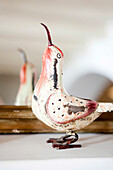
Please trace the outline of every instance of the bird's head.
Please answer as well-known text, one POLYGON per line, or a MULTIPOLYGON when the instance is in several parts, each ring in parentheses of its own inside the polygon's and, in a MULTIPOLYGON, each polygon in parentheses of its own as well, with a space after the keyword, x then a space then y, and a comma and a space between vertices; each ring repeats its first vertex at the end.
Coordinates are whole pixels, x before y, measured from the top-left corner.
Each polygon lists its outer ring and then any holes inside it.
POLYGON ((45 60, 48 60, 52 62, 52 61, 57 60, 57 61, 59 64, 61 60, 62 62, 63 56, 63 52, 57 47, 52 43, 51 36, 49 30, 45 24, 41 23, 42 27, 43 25, 46 30, 48 38, 48 45, 43 55, 43 62, 45 62, 45 60))
POLYGON ((36 76, 37 72, 36 74, 36 68, 33 64, 28 62, 27 59, 26 55, 24 51, 25 50, 19 49, 18 50, 20 53, 24 61, 24 63, 20 70, 20 83, 22 84, 26 84, 30 83, 33 87, 34 90, 34 85, 36 81, 36 76))

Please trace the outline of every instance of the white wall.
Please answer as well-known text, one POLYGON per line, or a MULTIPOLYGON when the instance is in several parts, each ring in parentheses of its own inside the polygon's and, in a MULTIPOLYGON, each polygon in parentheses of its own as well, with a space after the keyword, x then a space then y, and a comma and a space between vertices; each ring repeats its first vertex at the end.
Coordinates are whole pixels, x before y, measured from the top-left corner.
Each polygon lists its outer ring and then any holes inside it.
POLYGON ((69 90, 69 93, 74 95, 75 96, 83 97, 84 98, 88 98, 96 100, 98 100, 98 99, 102 94, 107 87, 108 87, 111 82, 110 80, 103 76, 95 74, 89 74, 84 76, 83 76, 77 79, 72 85, 69 90))
POLYGON ((0 96, 3 100, 5 104, 12 104, 10 105, 14 104, 16 96, 19 86, 19 77, 14 75, 0 75, 0 96))

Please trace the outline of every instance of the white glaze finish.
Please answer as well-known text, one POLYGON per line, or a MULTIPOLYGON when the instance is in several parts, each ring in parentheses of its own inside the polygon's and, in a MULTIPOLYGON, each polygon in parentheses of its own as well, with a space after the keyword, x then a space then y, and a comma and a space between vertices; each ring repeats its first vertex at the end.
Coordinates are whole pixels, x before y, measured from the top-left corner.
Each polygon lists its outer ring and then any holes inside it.
MULTIPOLYGON (((90 100, 86 100, 68 95, 68 94, 63 87, 62 80, 62 71, 63 55, 60 49, 53 45, 49 46, 48 46, 43 55, 42 61, 43 63, 42 72, 39 80, 35 88, 34 93, 32 100, 32 109, 37 118, 39 119, 49 126, 60 131, 64 131, 68 133, 72 133, 77 130, 83 128, 88 125, 101 115, 102 110, 100 109, 101 107, 99 102, 99 106, 97 108, 97 110, 93 111, 88 115, 86 115, 87 108, 87 104, 90 100), (74 120, 72 120, 78 116, 73 113, 73 111, 71 115, 68 114, 68 111, 66 107, 63 106, 68 104, 70 107, 70 105, 77 106, 84 106, 85 108, 85 113, 78 113, 82 115, 83 116, 74 120), (57 72, 57 87, 58 88, 54 87, 55 82, 54 78, 55 78, 54 72, 55 74, 55 70, 54 63, 55 65, 55 60, 57 60, 56 68, 57 72), (58 59, 57 55, 60 53, 61 57, 61 58, 58 59), (55 102, 55 106, 53 109, 52 102, 55 102), (63 97, 60 97, 61 101, 62 102, 58 102, 59 96, 63 97), (34 95, 38 99, 34 100, 34 95), (61 112, 57 110, 60 107, 61 112), (53 114, 54 110, 55 112, 55 117, 53 114), (63 113, 64 117, 62 118, 61 114, 62 115, 63 113), (68 122, 64 122, 66 121, 66 118, 68 122), (72 101, 74 102, 72 104, 71 100, 72 101), (98 113, 98 108, 99 107, 99 111, 98 113), (66 96, 66 100, 64 96, 66 96)), ((109 109, 109 105, 106 105, 104 111, 108 111, 109 109)), ((110 107, 110 111, 111 110, 113 110, 113 103, 112 105, 112 109, 110 107)))

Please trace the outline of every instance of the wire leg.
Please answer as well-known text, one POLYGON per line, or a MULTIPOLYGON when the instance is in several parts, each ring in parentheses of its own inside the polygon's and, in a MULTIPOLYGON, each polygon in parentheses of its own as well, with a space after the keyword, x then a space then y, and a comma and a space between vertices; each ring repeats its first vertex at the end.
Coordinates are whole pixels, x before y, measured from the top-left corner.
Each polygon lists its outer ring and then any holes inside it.
POLYGON ((71 144, 74 143, 78 140, 78 135, 76 133, 73 135, 66 135, 59 138, 49 138, 51 139, 47 140, 47 143, 52 143, 52 147, 54 148, 61 149, 76 148, 80 148, 82 146, 79 144, 71 144))

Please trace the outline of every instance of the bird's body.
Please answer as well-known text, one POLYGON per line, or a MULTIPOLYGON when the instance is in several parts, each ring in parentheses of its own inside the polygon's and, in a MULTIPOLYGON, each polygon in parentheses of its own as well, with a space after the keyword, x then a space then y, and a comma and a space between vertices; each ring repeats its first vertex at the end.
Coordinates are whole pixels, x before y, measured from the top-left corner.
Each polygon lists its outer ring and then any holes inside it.
POLYGON ((88 125, 101 115, 101 113, 105 111, 109 111, 113 110, 113 104, 106 103, 105 105, 88 99, 84 99, 72 96, 69 95, 65 90, 63 86, 62 80, 63 72, 63 54, 61 50, 59 48, 52 44, 51 38, 47 27, 43 24, 42 24, 45 28, 47 32, 48 36, 49 44, 43 55, 42 60, 42 70, 39 81, 38 82, 35 88, 32 100, 32 109, 37 118, 39 119, 49 126, 60 131, 66 132, 68 134, 72 134, 77 130, 83 128, 88 125))
POLYGON ((19 51, 22 55, 24 59, 24 63, 22 67, 21 66, 20 75, 20 84, 18 92, 16 99, 15 105, 31 105, 32 103, 32 96, 34 88, 36 81, 36 68, 33 64, 28 62, 26 58, 25 52, 21 49, 19 49, 19 51))

